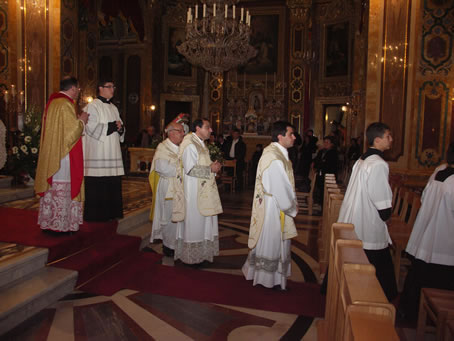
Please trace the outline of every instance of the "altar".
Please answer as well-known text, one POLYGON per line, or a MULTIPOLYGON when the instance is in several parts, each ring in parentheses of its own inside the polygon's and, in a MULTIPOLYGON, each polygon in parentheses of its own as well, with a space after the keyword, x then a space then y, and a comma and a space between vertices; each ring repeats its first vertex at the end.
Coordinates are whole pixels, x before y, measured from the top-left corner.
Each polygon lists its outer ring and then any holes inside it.
POLYGON ((152 161, 155 153, 155 149, 147 148, 133 147, 129 147, 128 149, 130 160, 130 172, 148 172, 149 167, 145 170, 141 170, 140 165, 141 162, 145 162, 147 165, 151 164, 152 161))

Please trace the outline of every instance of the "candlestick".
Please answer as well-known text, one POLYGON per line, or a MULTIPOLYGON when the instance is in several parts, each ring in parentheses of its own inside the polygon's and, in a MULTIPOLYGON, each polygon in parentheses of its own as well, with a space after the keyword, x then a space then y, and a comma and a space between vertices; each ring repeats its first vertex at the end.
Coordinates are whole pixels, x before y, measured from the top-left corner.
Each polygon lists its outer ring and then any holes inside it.
POLYGON ((195 5, 195 18, 198 19, 198 5, 195 5))
POLYGON ((265 74, 265 99, 267 96, 267 71, 265 74))
POLYGON ((207 17, 206 16, 206 4, 203 4, 203 18, 207 17))
POLYGON ((233 14, 233 19, 235 19, 235 15, 236 7, 234 4, 233 7, 232 14, 233 12, 232 16, 233 14))
POLYGON ((214 2, 213 7, 213 17, 216 17, 216 5, 214 2))
POLYGON ((244 21, 243 20, 244 12, 244 8, 241 8, 241 13, 240 22, 244 21))
POLYGON ((245 96, 246 90, 246 72, 244 72, 243 75, 243 97, 245 96))
POLYGON ((227 20, 228 14, 228 6, 226 3, 225 8, 225 17, 227 20))

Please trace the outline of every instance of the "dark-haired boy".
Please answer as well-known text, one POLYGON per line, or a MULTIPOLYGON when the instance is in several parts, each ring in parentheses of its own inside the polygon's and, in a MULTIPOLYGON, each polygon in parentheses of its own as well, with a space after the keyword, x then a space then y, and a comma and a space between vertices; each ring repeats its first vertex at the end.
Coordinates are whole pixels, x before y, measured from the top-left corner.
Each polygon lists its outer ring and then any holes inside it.
POLYGON ((383 152, 391 148, 392 138, 389 127, 385 124, 380 122, 376 122, 369 125, 366 131, 366 135, 369 146, 367 150, 354 165, 351 176, 339 215, 338 222, 350 223, 354 224, 357 236, 363 243, 363 247, 370 263, 376 267, 376 275, 389 301, 393 300, 397 295, 397 290, 393 264, 389 250, 390 238, 387 227, 386 222, 391 216, 392 194, 388 179, 389 175, 389 166, 383 158, 383 152))

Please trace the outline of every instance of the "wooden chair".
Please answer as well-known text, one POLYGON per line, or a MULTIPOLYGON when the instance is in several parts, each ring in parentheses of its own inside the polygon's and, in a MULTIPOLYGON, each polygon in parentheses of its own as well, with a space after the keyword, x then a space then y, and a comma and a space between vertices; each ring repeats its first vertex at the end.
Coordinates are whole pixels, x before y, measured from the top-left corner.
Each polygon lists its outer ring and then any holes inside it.
POLYGON ((402 253, 405 249, 409 239, 418 213, 421 206, 421 197, 418 193, 407 191, 404 196, 401 212, 398 217, 392 217, 388 226, 388 231, 393 242, 394 256, 394 265, 397 284, 399 285, 400 273, 402 258, 402 253), (408 215, 408 221, 406 219, 408 215))
POLYGON ((231 192, 235 192, 236 178, 236 160, 225 160, 223 164, 222 171, 220 179, 222 184, 225 185, 229 185, 230 189, 231 192), (226 170, 227 169, 233 169, 232 175, 229 175, 226 170))
POLYGON ((429 288, 422 288, 421 293, 417 330, 416 340, 420 341, 424 340, 424 335, 426 331, 435 331, 436 335, 436 340, 439 341, 444 340, 444 337, 447 320, 454 320, 454 291, 429 288), (427 317, 434 323, 435 327, 431 327, 427 326, 427 317))

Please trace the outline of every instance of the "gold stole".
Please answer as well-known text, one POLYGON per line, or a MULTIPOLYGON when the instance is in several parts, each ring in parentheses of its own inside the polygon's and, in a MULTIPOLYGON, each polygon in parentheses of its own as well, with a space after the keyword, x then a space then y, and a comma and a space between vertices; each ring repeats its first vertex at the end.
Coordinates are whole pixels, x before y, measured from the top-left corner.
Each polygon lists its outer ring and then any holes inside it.
MULTIPOLYGON (((253 201, 251 221, 249 234, 248 245, 251 249, 255 247, 259 239, 262 229, 266 212, 265 211, 265 200, 264 196, 269 194, 265 192, 262 182, 263 172, 270 166, 272 161, 277 160, 282 161, 287 175, 294 190, 295 189, 295 185, 291 161, 288 161, 276 145, 272 143, 264 149, 263 154, 259 162, 257 171, 253 201)), ((282 237, 285 240, 297 236, 297 230, 293 218, 280 211, 280 218, 282 237)))
MULTIPOLYGON (((182 163, 182 156, 185 148, 191 144, 195 145, 198 155, 198 160, 197 165, 210 167, 212 162, 210 158, 208 149, 203 147, 194 133, 190 133, 185 136, 179 148, 179 167, 177 167, 177 174, 174 191, 174 200, 172 221, 176 222, 184 220, 186 211, 184 195, 184 171, 182 163)), ((223 212, 214 173, 210 173, 210 179, 198 178, 198 190, 197 201, 199 213, 203 216, 213 216, 223 212)))

